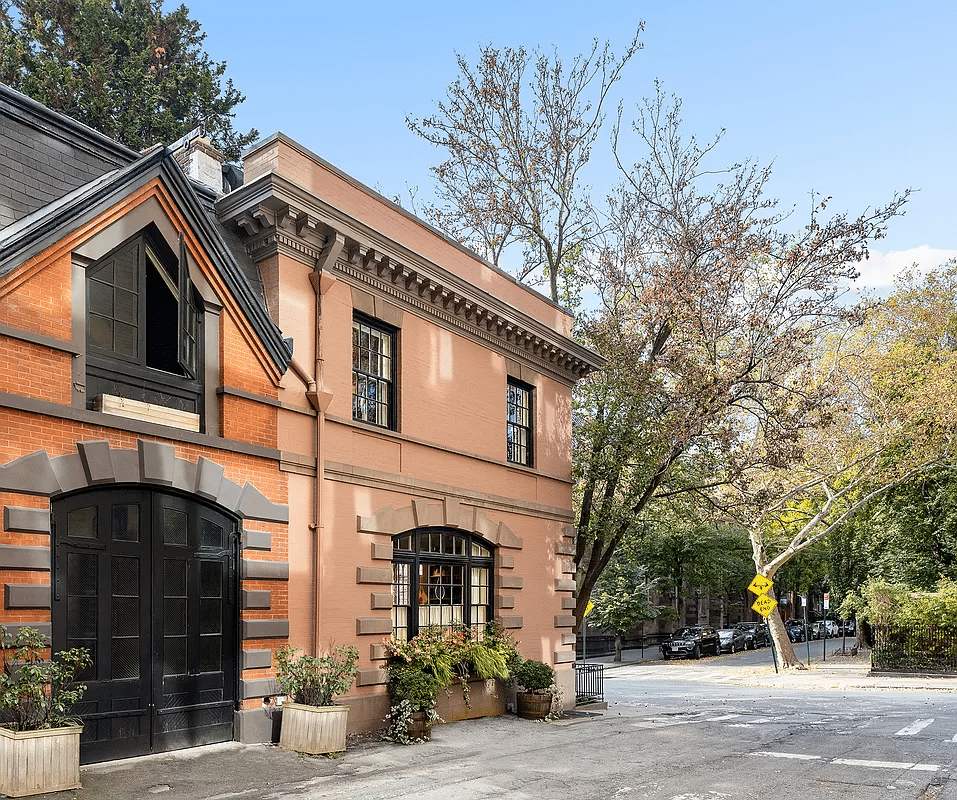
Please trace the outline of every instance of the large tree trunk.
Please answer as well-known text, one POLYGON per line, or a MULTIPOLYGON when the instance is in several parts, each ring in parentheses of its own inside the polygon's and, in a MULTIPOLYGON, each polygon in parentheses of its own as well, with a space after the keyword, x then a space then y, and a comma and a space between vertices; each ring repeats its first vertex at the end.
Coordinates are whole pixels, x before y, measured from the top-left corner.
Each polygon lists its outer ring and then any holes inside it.
POLYGON ((777 608, 768 616, 768 621, 772 638, 777 655, 779 667, 784 668, 807 669, 806 665, 798 659, 783 622, 783 621, 777 608))

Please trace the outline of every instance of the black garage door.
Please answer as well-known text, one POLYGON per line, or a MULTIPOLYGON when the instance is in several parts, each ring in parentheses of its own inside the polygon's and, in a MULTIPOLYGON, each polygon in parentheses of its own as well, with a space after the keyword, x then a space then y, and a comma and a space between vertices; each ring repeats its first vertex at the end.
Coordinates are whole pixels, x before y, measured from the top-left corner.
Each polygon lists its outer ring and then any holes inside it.
POLYGON ((53 644, 56 649, 87 647, 94 656, 94 666, 82 677, 88 688, 76 712, 85 725, 81 741, 81 761, 88 763, 176 749, 232 739, 237 677, 236 522, 217 510, 181 496, 138 488, 112 489, 84 492, 54 502, 53 644))

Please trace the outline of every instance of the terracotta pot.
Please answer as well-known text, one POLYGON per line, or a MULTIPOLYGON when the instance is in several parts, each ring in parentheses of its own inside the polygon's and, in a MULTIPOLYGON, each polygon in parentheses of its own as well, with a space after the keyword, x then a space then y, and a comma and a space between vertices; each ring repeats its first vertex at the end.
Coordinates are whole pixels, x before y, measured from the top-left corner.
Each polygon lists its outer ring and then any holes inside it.
POLYGON ((412 714, 407 727, 407 733, 409 738, 415 740, 422 740, 426 741, 430 740, 431 728, 427 713, 423 711, 415 711, 412 714))
POLYGON ((516 694, 517 708, 517 715, 521 718, 535 720, 543 720, 548 714, 551 708, 552 702, 552 694, 528 693, 519 692, 516 694))

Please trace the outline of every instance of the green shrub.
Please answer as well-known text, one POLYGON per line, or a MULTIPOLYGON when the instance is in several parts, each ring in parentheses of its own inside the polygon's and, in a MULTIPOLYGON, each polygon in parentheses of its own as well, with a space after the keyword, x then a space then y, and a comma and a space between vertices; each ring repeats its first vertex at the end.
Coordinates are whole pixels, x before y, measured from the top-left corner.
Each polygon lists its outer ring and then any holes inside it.
POLYGON ((402 701, 408 701, 413 711, 426 711, 434 707, 436 702, 437 692, 440 686, 435 676, 417 667, 401 664, 396 664, 388 667, 390 697, 393 706, 402 701))
POLYGON ((351 688, 357 672, 358 650, 353 644, 335 647, 318 656, 296 655, 297 650, 286 644, 276 651, 277 679, 282 689, 293 702, 320 707, 333 705, 334 698, 345 693, 351 688))
POLYGON ((3 663, 0 673, 0 723, 15 731, 27 731, 53 728, 79 724, 70 714, 74 705, 86 690, 86 685, 74 683, 78 672, 93 663, 89 653, 84 647, 58 652, 53 659, 48 660, 42 656, 47 646, 41 634, 33 628, 23 627, 14 635, 2 633, 3 663))
POLYGON ((524 688, 526 692, 542 693, 548 690, 554 683, 554 670, 549 666, 539 661, 529 659, 522 662, 515 672, 514 677, 517 684, 524 688))

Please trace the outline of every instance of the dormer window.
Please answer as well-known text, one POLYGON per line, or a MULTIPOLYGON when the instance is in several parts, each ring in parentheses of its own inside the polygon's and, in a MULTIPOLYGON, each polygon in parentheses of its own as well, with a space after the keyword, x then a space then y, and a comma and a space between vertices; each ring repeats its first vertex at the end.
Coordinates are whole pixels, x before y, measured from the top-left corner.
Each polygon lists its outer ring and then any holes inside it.
POLYGON ((87 394, 91 407, 95 406, 96 398, 103 395, 122 398, 194 414, 201 414, 201 370, 198 364, 201 302, 189 279, 185 249, 181 242, 178 256, 151 226, 105 256, 87 270, 87 394))

